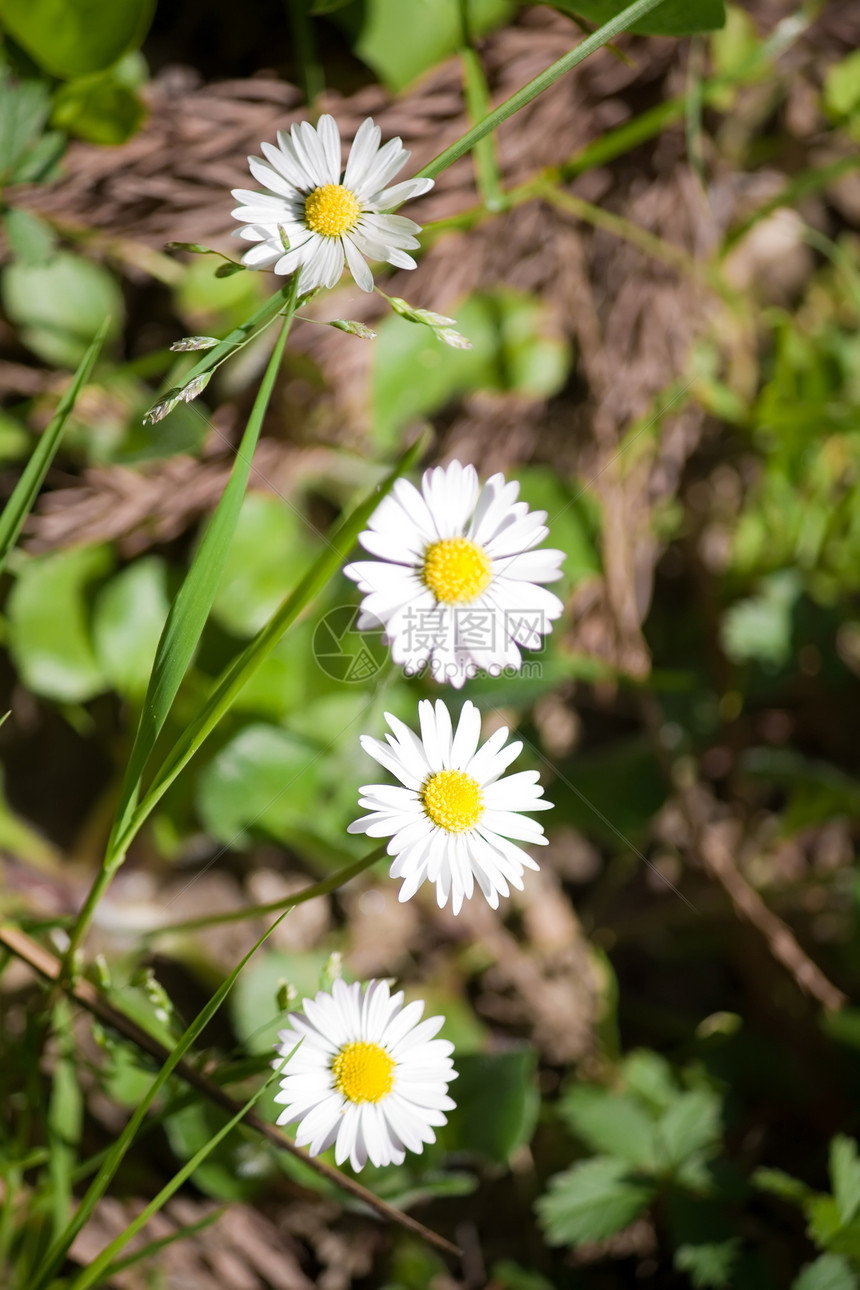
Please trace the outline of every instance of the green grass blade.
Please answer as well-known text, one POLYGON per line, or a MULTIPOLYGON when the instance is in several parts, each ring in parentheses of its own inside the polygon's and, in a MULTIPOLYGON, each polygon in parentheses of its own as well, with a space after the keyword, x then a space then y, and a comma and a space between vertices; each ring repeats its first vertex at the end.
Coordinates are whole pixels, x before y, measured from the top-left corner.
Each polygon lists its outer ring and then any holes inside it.
POLYGON ((109 321, 106 319, 80 363, 71 384, 61 400, 55 415, 41 436, 9 500, 0 515, 0 570, 17 540, 22 527, 36 500, 47 472, 59 446, 65 427, 81 389, 89 378, 105 338, 109 321))
MULTIPOLYGON (((121 791, 114 836, 123 829, 136 802, 141 777, 200 638, 211 608, 234 534, 245 493, 253 456, 282 356, 290 321, 287 317, 259 390, 241 442, 230 478, 187 575, 172 605, 159 642, 138 728, 121 791)), ((291 305, 295 305, 295 284, 291 305)))
POLYGON ((105 1273, 105 1279, 114 1277, 121 1272, 152 1257, 177 1241, 186 1239, 204 1230, 220 1219, 228 1207, 223 1206, 193 1223, 178 1228, 166 1236, 150 1242, 134 1253, 112 1263, 105 1273))
POLYGON ((157 649, 136 735, 121 787, 119 801, 103 863, 72 930, 66 958, 66 974, 74 970, 75 955, 100 900, 125 855, 117 843, 134 813, 145 768, 203 631, 228 556, 245 493, 253 457, 296 306, 298 274, 293 276, 284 313, 285 319, 242 438, 231 475, 182 586, 172 604, 157 649))
MULTIPOLYGON (((291 899, 289 904, 245 955, 179 1038, 118 1138, 105 1157, 73 1217, 45 1255, 28 1290, 47 1290, 77 1235, 85 1225, 99 1201, 109 1186, 124 1157, 134 1141, 150 1107, 199 1036, 226 999, 244 967, 278 927, 290 911, 291 906, 310 896, 307 891, 291 899)), ((350 877, 376 862, 382 849, 378 847, 350 868, 350 877)), ((326 881, 317 885, 317 894, 330 885, 326 881)), ((345 875, 341 872, 340 881, 347 881, 345 875)))
MULTIPOLYGON (((158 646, 148 689, 121 796, 116 827, 121 827, 124 813, 135 798, 141 775, 202 633, 230 547, 247 485, 252 459, 283 352, 290 321, 288 317, 271 358, 240 444, 231 476, 187 576, 172 606, 158 646)), ((289 304, 291 313, 295 303, 294 295, 289 304)))
POLYGON ((72 1283, 69 1290, 87 1290, 101 1279, 107 1279, 110 1274, 111 1265, 127 1244, 166 1203, 228 1134, 236 1127, 277 1077, 291 1054, 288 1054, 233 1117, 199 1149, 160 1191, 138 1216, 131 1221, 126 1229, 104 1248, 89 1266, 81 1271, 72 1283))
POLYGON ((231 706, 239 693, 305 607, 339 569, 374 510, 398 477, 408 471, 424 451, 426 441, 422 438, 404 453, 384 481, 340 525, 326 548, 296 588, 286 599, 268 622, 221 676, 199 714, 187 726, 160 768, 127 827, 117 840, 117 851, 124 851, 153 808, 231 706))
POLYGON ((419 176, 434 177, 474 147, 476 143, 548 88, 558 79, 655 8, 663 0, 637 0, 516 92, 443 151, 419 172, 419 176))
POLYGON ((63 1229, 68 1221, 72 1203, 72 1177, 77 1159, 77 1150, 83 1122, 83 1098, 75 1063, 75 1047, 72 1014, 68 1001, 61 997, 54 1008, 53 1029, 57 1042, 57 1056, 53 1072, 52 1087, 48 1113, 48 1129, 50 1145, 48 1171, 51 1197, 52 1237, 56 1237, 63 1229))
POLYGON ((226 338, 210 350, 205 352, 201 358, 182 378, 183 387, 218 366, 235 352, 246 344, 257 329, 261 329, 270 323, 281 310, 286 308, 290 317, 294 306, 294 302, 292 293, 295 289, 295 274, 289 285, 276 292, 247 320, 228 334, 226 338))
POLYGON ((74 1240, 91 1216, 100 1199, 105 1193, 136 1136, 149 1108, 162 1090, 178 1065, 229 994, 245 965, 279 925, 289 911, 285 910, 263 934, 245 955, 180 1037, 117 1139, 81 1201, 75 1214, 62 1233, 53 1243, 36 1271, 30 1290, 47 1290, 63 1262, 74 1240))

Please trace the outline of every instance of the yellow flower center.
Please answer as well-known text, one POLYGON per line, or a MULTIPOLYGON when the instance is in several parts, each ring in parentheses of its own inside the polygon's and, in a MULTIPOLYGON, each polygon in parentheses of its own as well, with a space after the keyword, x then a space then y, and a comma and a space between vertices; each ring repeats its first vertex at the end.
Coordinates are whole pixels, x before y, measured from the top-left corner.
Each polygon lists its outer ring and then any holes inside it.
POLYGON ((378 1044, 366 1041, 356 1041, 345 1045, 335 1057, 332 1066, 336 1089, 352 1103, 377 1103, 392 1091, 395 1063, 391 1056, 378 1044))
POLYGON ((310 193, 305 202, 305 223, 311 231, 327 237, 335 238, 350 230, 356 223, 360 214, 360 206, 357 198, 350 190, 341 185, 329 183, 318 187, 310 193))
POLYGON ((425 554, 423 569, 423 579, 438 601, 447 604, 469 603, 478 597, 488 586, 492 577, 491 561, 481 547, 466 538, 458 537, 437 541, 428 547, 425 554))
POLYGON ((479 784, 462 770, 447 769, 434 774, 424 785, 421 796, 425 811, 433 823, 451 832, 458 833, 468 830, 478 822, 484 810, 483 797, 479 784))

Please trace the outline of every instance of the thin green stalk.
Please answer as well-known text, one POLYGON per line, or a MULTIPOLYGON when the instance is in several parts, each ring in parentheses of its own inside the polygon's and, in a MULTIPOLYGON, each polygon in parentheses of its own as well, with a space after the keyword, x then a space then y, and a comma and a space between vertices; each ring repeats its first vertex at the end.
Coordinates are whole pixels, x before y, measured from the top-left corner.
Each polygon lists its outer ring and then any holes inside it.
POLYGON ((304 608, 339 569, 371 515, 398 477, 410 469, 423 453, 426 441, 422 437, 402 456, 392 471, 370 496, 343 521, 316 562, 267 623, 219 678, 201 711, 186 727, 158 770, 147 792, 115 844, 116 856, 123 856, 134 837, 156 804, 232 705, 238 695, 304 608))
POLYGON ((187 386, 194 380, 218 366, 222 361, 247 342, 258 329, 273 320, 279 313, 289 308, 296 286, 296 279, 298 275, 294 275, 289 284, 273 294, 246 321, 230 332, 226 338, 204 354, 183 378, 183 385, 187 386))
POLYGON ((796 206, 803 197, 819 191, 854 170, 860 168, 860 155, 852 154, 829 164, 808 169, 789 182, 772 198, 753 211, 745 220, 729 232, 722 245, 721 252, 724 256, 736 245, 755 224, 783 206, 796 206))
POLYGON ((285 320, 252 409, 227 486, 214 513, 190 569, 172 605, 160 639, 136 735, 120 791, 120 798, 103 865, 93 884, 73 928, 66 957, 66 971, 73 970, 74 957, 96 909, 126 853, 116 844, 137 806, 143 774, 205 626, 238 521, 254 453, 283 352, 297 300, 297 274, 290 284, 285 310, 285 320))
POLYGON ((30 1290, 47 1290, 64 1261, 70 1247, 91 1216, 100 1199, 104 1195, 131 1145, 149 1109, 187 1052, 226 999, 246 964, 286 917, 288 910, 283 912, 249 950, 177 1041, 158 1074, 142 1098, 81 1201, 73 1218, 48 1250, 36 1271, 30 1290))
POLYGON ((663 0, 634 0, 634 2, 514 94, 439 154, 418 173, 422 176, 435 177, 471 149, 478 142, 547 89, 561 77, 633 24, 657 7, 663 0))
POLYGON ((707 186, 704 162, 703 141, 703 92, 704 76, 703 69, 706 46, 701 38, 693 37, 690 43, 688 54, 687 90, 685 96, 685 131, 688 161, 704 191, 707 186))
MULTIPOLYGON (((403 1227, 442 1251, 457 1257, 461 1253, 456 1246, 376 1195, 336 1168, 306 1155, 280 1128, 251 1113, 247 1119, 248 1126, 279 1149, 290 1154, 312 1173, 344 1192, 388 1221, 403 1227)), ((80 978, 74 982, 64 982, 63 989, 104 1024, 111 1027, 143 1051, 164 1064, 170 1055, 167 1049, 130 1017, 103 997, 102 992, 86 980, 80 978)), ((214 1079, 200 1073, 199 1062, 185 1061, 180 1056, 171 1073, 233 1116, 239 1109, 239 1105, 222 1087, 262 1071, 258 1058, 222 1067, 214 1079)), ((0 939, 16 956, 49 981, 58 982, 62 965, 54 956, 11 925, 0 925, 0 939)), ((26 1114, 19 1115, 22 1128, 18 1135, 23 1148, 17 1153, 20 1158, 30 1133, 26 1114)), ((184 1103, 173 1096, 152 1120, 159 1120, 184 1103)), ((112 1147, 97 1161, 89 1161, 86 1168, 101 1168, 113 1151, 112 1147)), ((138 1135, 147 1131, 142 1122, 138 1127, 138 1135)), ((205 1024, 205 1017, 200 1017, 195 1024, 205 1024)), ((38 1099, 38 1088, 32 1100, 34 1106, 38 1099)), ((29 1280, 26 1290, 35 1290, 29 1280)), ((37 1258, 43 1249, 35 1249, 37 1258)), ((31 1067, 38 1073, 35 1061, 31 1067)))
POLYGON ((49 1163, 52 1221, 52 1238, 56 1238, 68 1222, 72 1197, 72 1174, 77 1158, 77 1152, 83 1120, 83 1094, 77 1077, 72 1012, 68 1000, 61 997, 54 1007, 52 1028, 57 1044, 58 1052, 53 1072, 51 1096, 48 1111, 48 1129, 50 1145, 49 1163))
MULTIPOLYGON (((537 184, 566 182, 600 166, 607 164, 660 134, 666 127, 683 118, 687 109, 687 95, 682 95, 661 103, 602 135, 557 166, 545 168, 541 173, 507 194, 506 208, 531 198, 537 184)), ((782 54, 802 36, 821 7, 821 0, 801 6, 795 14, 788 15, 778 24, 770 38, 761 45, 739 66, 731 72, 712 77, 702 83, 701 91, 704 104, 718 101, 725 91, 754 79, 769 62, 782 54)), ((450 229, 469 229, 487 215, 484 204, 423 226, 424 237, 450 229)))
MULTIPOLYGON (((462 40, 460 55, 463 68, 464 92, 469 118, 473 125, 479 122, 490 111, 490 95, 480 58, 475 47, 470 16, 470 0, 459 0, 459 5, 462 40)), ((498 211, 504 208, 505 202, 497 155, 495 138, 489 136, 478 141, 474 148, 474 162, 478 188, 486 208, 491 211, 498 211)))
POLYGON ((292 1053, 281 1060, 270 1075, 244 1104, 235 1115, 200 1148, 116 1238, 101 1251, 89 1266, 81 1271, 71 1284, 70 1290, 89 1290, 103 1275, 106 1280, 115 1269, 112 1265, 117 1256, 128 1243, 167 1202, 228 1134, 237 1126, 279 1075, 292 1053))
POLYGON ((385 855, 387 846, 383 843, 370 854, 343 867, 327 878, 316 883, 285 899, 165 925, 155 929, 146 936, 148 940, 158 936, 192 931, 226 923, 240 921, 290 909, 333 891, 345 884, 385 855))
POLYGON ((66 424, 81 390, 89 378, 106 336, 109 323, 107 317, 80 363, 69 387, 61 399, 55 415, 41 436, 7 503, 0 514, 0 570, 17 539, 22 527, 36 500, 47 472, 59 446, 66 424))
POLYGON ((294 66, 302 85, 306 101, 312 112, 316 112, 316 103, 325 88, 324 73, 318 57, 316 42, 309 10, 309 0, 287 0, 291 34, 294 50, 294 66))
POLYGON ((179 1240, 184 1240, 203 1231, 219 1220, 229 1207, 224 1205, 191 1224, 183 1225, 167 1235, 148 1243, 144 1247, 125 1257, 111 1263, 105 1274, 105 1278, 114 1278, 121 1272, 146 1260, 151 1258, 179 1240))
POLYGON ((540 196, 557 208, 595 227, 601 228, 627 241, 648 255, 681 271, 694 278, 702 278, 705 274, 705 267, 684 251, 629 220, 586 201, 575 195, 546 184, 533 195, 540 196))

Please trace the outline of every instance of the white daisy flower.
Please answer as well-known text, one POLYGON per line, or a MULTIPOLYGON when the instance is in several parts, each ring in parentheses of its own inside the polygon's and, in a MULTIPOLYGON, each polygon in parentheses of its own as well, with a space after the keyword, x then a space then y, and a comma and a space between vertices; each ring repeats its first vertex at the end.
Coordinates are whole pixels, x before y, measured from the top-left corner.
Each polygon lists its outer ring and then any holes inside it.
POLYGON ((376 1166, 402 1163, 407 1149, 420 1154, 425 1143, 435 1142, 435 1128, 446 1124, 446 1114, 456 1105, 447 1094, 448 1083, 456 1077, 450 1058, 452 1043, 434 1038, 444 1022, 443 1016, 421 1020, 425 1003, 417 1000, 403 1007, 403 992, 391 995, 386 981, 370 980, 363 993, 360 985, 335 980, 330 993, 323 991, 302 1002, 303 1013, 289 1013, 290 1027, 279 1032, 278 1052, 282 1058, 290 1054, 275 1101, 285 1105, 276 1122, 281 1125, 299 1120, 295 1141, 315 1156, 333 1145, 338 1166, 348 1159, 355 1170, 360 1170, 368 1159, 376 1166))
POLYGON ((267 191, 233 189, 233 196, 242 204, 231 213, 245 225, 233 235, 255 244, 241 256, 246 267, 256 269, 274 268, 275 274, 288 275, 301 267, 300 294, 304 295, 319 287, 335 287, 346 264, 359 287, 366 292, 373 290, 373 278, 363 256, 404 268, 416 268, 415 260, 406 252, 419 246, 414 236, 421 228, 412 220, 386 212, 434 187, 432 178, 416 178, 385 187, 411 156, 396 137, 380 148, 381 129, 368 117, 358 129, 343 173, 341 169, 341 142, 338 128, 332 116, 322 115, 316 128, 307 122, 292 125, 290 132, 278 131, 278 148, 265 142, 260 145, 266 159, 248 158, 252 175, 267 191))
POLYGON ((542 826, 521 812, 550 809, 552 804, 543 800, 537 771, 524 771, 502 778, 504 771, 522 750, 522 742, 507 743, 508 729, 502 726, 478 749, 481 727, 479 710, 469 700, 463 705, 456 732, 443 700, 419 702, 420 737, 390 713, 385 715, 394 735, 386 734, 387 744, 364 735, 360 741, 365 751, 400 780, 402 786, 370 785, 361 787, 359 805, 372 812, 348 826, 348 832, 391 838, 386 851, 395 857, 390 869, 391 877, 404 879, 399 895, 401 902, 411 898, 423 881, 435 882, 437 902, 441 909, 451 895, 453 914, 459 913, 464 899, 471 898, 476 880, 491 907, 497 909, 500 895, 509 895, 508 883, 522 890, 523 868, 538 869, 537 863, 510 839, 536 844, 546 844, 542 826))
POLYGON ((519 485, 497 473, 481 489, 475 467, 456 462, 424 472, 420 490, 400 478, 369 520, 369 528, 358 536, 362 546, 379 560, 354 562, 343 570, 365 594, 359 628, 383 625, 393 660, 413 675, 429 664, 435 678, 459 687, 480 669, 498 675, 503 668, 520 669, 520 647, 538 648, 563 608, 562 601, 540 584, 561 578, 562 550, 534 549, 548 535, 543 511, 530 512, 526 503, 517 501, 519 485))

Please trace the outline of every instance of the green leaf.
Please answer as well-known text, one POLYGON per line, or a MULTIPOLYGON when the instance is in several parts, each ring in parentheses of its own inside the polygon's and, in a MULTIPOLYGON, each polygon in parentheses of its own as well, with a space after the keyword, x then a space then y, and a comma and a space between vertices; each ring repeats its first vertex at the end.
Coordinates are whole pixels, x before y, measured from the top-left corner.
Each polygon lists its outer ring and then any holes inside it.
MULTIPOLYGON (((737 4, 729 4, 726 8, 726 20, 724 26, 716 30, 710 40, 711 59, 713 71, 716 77, 731 82, 766 78, 771 71, 754 18, 737 4), (757 76, 752 70, 757 62, 761 64, 757 76)), ((721 91, 713 86, 716 103, 721 111, 730 111, 734 102, 734 89, 726 87, 721 91)), ((737 392, 721 386, 732 401, 737 399, 737 392)))
POLYGON ((66 149, 66 136, 60 131, 50 131, 42 134, 24 154, 15 168, 11 178, 13 183, 48 183, 60 176, 59 163, 66 149))
MULTIPOLYGON (((234 1130, 211 1151, 190 1177, 191 1182, 205 1194, 217 1200, 244 1201, 251 1199, 260 1186, 267 1171, 264 1144, 248 1140, 242 1136, 241 1130, 234 1130), (257 1159, 257 1166, 248 1170, 245 1159, 253 1154, 257 1159)), ((223 1128, 230 1118, 227 1113, 207 1102, 200 1101, 179 1110, 165 1120, 165 1129, 171 1148, 180 1161, 188 1162, 223 1128)))
POLYGON ((0 0, 0 20, 18 43, 45 70, 62 79, 103 70, 118 60, 123 53, 141 43, 151 22, 155 6, 152 0, 14 0, 0 0))
MULTIPOLYGON (((392 92, 398 92, 417 78, 421 73, 443 61, 458 50, 463 39, 457 0, 435 0, 431 3, 420 2, 410 6, 409 22, 404 24, 400 0, 366 0, 361 28, 353 45, 354 52, 370 67, 392 92)), ((470 0, 470 21, 474 35, 479 37, 506 21, 514 9, 509 0, 470 0)), ((345 20, 353 30, 355 24, 350 14, 345 20)))
POLYGON ((66 424, 82 387, 86 384, 102 345, 106 327, 106 322, 82 359, 68 389, 62 398, 55 415, 41 436, 29 460, 0 516, 0 570, 18 537, 23 524, 35 503, 46 474, 59 446, 66 424))
POLYGON ((41 133, 50 111, 50 99, 48 89, 42 82, 33 80, 14 83, 10 80, 8 70, 0 67, 0 184, 5 184, 15 177, 18 164, 30 151, 41 133))
POLYGON ((51 120, 53 125, 89 142, 105 145, 118 145, 128 140, 140 128, 145 116, 144 105, 132 89, 117 78, 113 69, 70 80, 56 92, 51 120))
POLYGON ((440 345, 432 332, 392 313, 380 324, 374 351, 373 396, 375 433, 384 446, 395 442, 399 430, 410 421, 437 412, 461 391, 477 389, 518 390, 540 397, 548 397, 563 384, 569 365, 568 347, 548 331, 544 308, 537 298, 507 290, 471 295, 458 312, 457 324, 473 343, 470 350, 451 350, 440 345))
POLYGON ((305 566, 320 548, 307 523, 294 507, 286 505, 281 498, 257 492, 249 492, 243 503, 232 544, 213 606, 213 617, 234 635, 245 637, 253 635, 263 626, 280 603, 292 578, 291 569, 305 566))
POLYGON ((319 802, 319 766, 308 743, 272 726, 259 724, 246 727, 216 755, 200 777, 196 797, 197 807, 207 831, 218 840, 235 848, 249 844, 251 829, 282 841, 291 826, 298 827, 306 822, 309 802, 319 802))
POLYGON ((741 1243, 740 1238, 735 1237, 719 1242, 709 1242, 698 1244, 684 1244, 675 1249, 673 1261, 676 1270, 688 1273, 693 1287, 712 1287, 718 1290, 731 1285, 731 1277, 741 1243))
POLYGON ((719 1142, 721 1133, 721 1102, 719 1096, 711 1091, 703 1088, 679 1094, 657 1124, 662 1158, 668 1166, 677 1167, 696 1154, 711 1148, 719 1142))
POLYGON ((302 1000, 306 997, 313 999, 320 987, 320 980, 329 955, 323 949, 299 953, 274 950, 259 957, 237 983, 230 1002, 231 1021, 243 1050, 249 1053, 273 1053, 279 1030, 287 1025, 286 1014, 278 1009, 276 997, 279 985, 283 981, 295 988, 296 996, 291 1008, 300 1012, 302 1000))
POLYGON ((3 307, 11 321, 19 327, 22 341, 45 362, 65 367, 76 367, 108 318, 107 336, 118 335, 122 327, 124 308, 122 293, 113 275, 103 266, 68 252, 59 252, 48 265, 32 266, 20 262, 11 264, 3 271, 1 285, 3 307))
POLYGON ((70 1290, 88 1290, 92 1286, 112 1279, 111 1264, 133 1238, 164 1206, 186 1181, 197 1173, 201 1167, 240 1123, 278 1076, 276 1069, 258 1088, 238 1111, 223 1123, 203 1144, 200 1148, 114 1240, 99 1253, 91 1263, 80 1271, 71 1284, 70 1290))
POLYGON ((34 693, 65 703, 84 702, 107 688, 107 681, 94 650, 89 630, 86 594, 91 584, 108 572, 113 560, 108 546, 90 546, 32 558, 24 565, 10 594, 8 604, 10 652, 23 682, 34 693))
POLYGON ((831 1140, 829 1162, 832 1187, 842 1224, 848 1224, 860 1209, 860 1160, 856 1141, 843 1135, 838 1135, 831 1140))
POLYGON ((588 1147, 597 1152, 612 1156, 631 1165, 650 1171, 656 1170, 658 1162, 654 1118, 632 1094, 617 1092, 594 1085, 580 1085, 569 1090, 559 1103, 559 1112, 562 1118, 588 1147))
POLYGON ((805 1206, 813 1194, 811 1190, 807 1184, 778 1169, 768 1168, 758 1168, 752 1175, 751 1179, 752 1185, 763 1191, 767 1192, 795 1205, 805 1206))
MULTIPOLYGON (((251 272, 225 277, 216 276, 210 261, 204 257, 185 265, 183 276, 174 294, 177 311, 191 330, 208 334, 215 334, 245 322, 250 311, 256 308, 265 290, 261 274, 251 272)), ((206 357, 182 379, 189 380, 207 367, 206 357)), ((207 356, 219 356, 217 347, 207 352, 207 356)))
POLYGON ((622 1068, 622 1074, 625 1086, 657 1111, 666 1111, 672 1106, 678 1094, 677 1086, 670 1066, 667 1060, 652 1050, 642 1049, 633 1051, 625 1058, 622 1068))
POLYGON ((801 591, 800 577, 795 570, 784 570, 763 579, 759 593, 729 607, 723 617, 721 632, 723 648, 730 659, 737 663, 753 661, 776 669, 786 663, 790 655, 792 642, 792 611, 801 591))
POLYGON ((847 1007, 837 1011, 824 1013, 820 1023, 823 1030, 828 1037, 855 1049, 860 1049, 860 1008, 847 1007))
POLYGON ((550 1245, 577 1244, 605 1239, 626 1227, 643 1211, 655 1195, 654 1186, 631 1176, 628 1166, 621 1161, 602 1156, 579 1163, 550 1180, 549 1190, 537 1203, 539 1222, 550 1245))
POLYGON ((841 1224, 838 1207, 835 1200, 830 1196, 814 1195, 806 1205, 809 1222, 809 1232, 816 1244, 822 1247, 828 1247, 832 1239, 839 1231, 841 1224))
POLYGON ((159 557, 149 556, 137 560, 110 580, 101 590, 96 599, 93 617, 93 638, 96 653, 105 674, 119 693, 138 699, 145 693, 157 646, 169 608, 166 565, 159 557))
POLYGON ((860 50, 855 50, 839 62, 831 65, 827 69, 824 85, 824 101, 827 108, 836 116, 849 116, 860 108, 860 50))
POLYGON ((564 772, 579 792, 567 794, 556 803, 554 822, 569 824, 615 849, 629 850, 627 839, 635 845, 641 843, 667 796, 666 782, 652 747, 644 738, 634 736, 603 745, 586 756, 576 756, 564 764, 564 772), (618 793, 618 784, 626 785, 623 793, 618 793))
MULTIPOLYGON (((723 0, 665 0, 654 12, 630 27, 630 31, 638 34, 664 36, 685 36, 721 28, 725 21, 725 9, 723 0)), ((565 12, 577 14, 598 25, 602 25, 620 13, 627 7, 624 0, 552 0, 553 6, 565 12)))
POLYGON ((135 465, 145 461, 158 460, 181 453, 195 455, 200 451, 209 432, 209 424, 205 415, 201 415, 198 409, 180 402, 169 414, 154 424, 144 424, 141 417, 147 408, 138 405, 138 410, 120 445, 109 457, 112 462, 125 465, 135 465))
POLYGON ((28 266, 36 266, 45 264, 53 258, 56 248, 56 236, 52 228, 45 221, 23 209, 12 207, 5 212, 4 225, 10 249, 15 259, 28 266))
POLYGON ((528 503, 531 510, 540 509, 547 511, 546 523, 550 530, 547 544, 563 549, 566 557, 562 567, 566 579, 575 584, 592 574, 600 573, 601 563, 591 533, 597 525, 589 523, 585 500, 550 468, 529 466, 519 471, 520 498, 528 503))
POLYGON ((260 387, 237 453, 233 470, 187 575, 171 607, 159 642, 138 728, 124 778, 109 847, 113 863, 118 863, 123 853, 118 841, 137 803, 141 778, 206 623, 226 561, 239 515, 258 438, 283 353, 295 300, 298 280, 292 279, 289 312, 260 387))
POLYGON ((454 1096, 457 1106, 449 1115, 448 1125, 442 1132, 442 1138, 448 1149, 474 1153, 501 1164, 506 1163, 516 1148, 530 1139, 535 1124, 538 1107, 538 1096, 534 1081, 537 1057, 533 1049, 523 1048, 502 1053, 458 1055, 455 1063, 458 1074, 454 1096))
POLYGON ((805 1266, 799 1275, 792 1283, 791 1290, 857 1290, 858 1280, 847 1261, 841 1256, 829 1253, 821 1256, 812 1263, 805 1266))
POLYGON ((513 1261, 505 1259, 494 1263, 491 1270, 491 1283, 505 1290, 553 1290, 553 1284, 539 1273, 524 1268, 513 1261))
POLYGON ((677 1270, 687 1272, 693 1286, 719 1288, 741 1284, 735 1265, 740 1254, 741 1240, 733 1231, 723 1204, 693 1196, 677 1188, 672 1188, 666 1196, 665 1215, 672 1245, 675 1249, 673 1261, 677 1270))
POLYGON ((860 1216, 856 1216, 846 1224, 842 1222, 839 1206, 835 1198, 828 1196, 814 1196, 806 1205, 810 1234, 817 1245, 834 1253, 843 1254, 853 1259, 860 1258, 860 1216))
POLYGON ((423 452, 425 444, 420 438, 401 457, 395 467, 371 495, 346 517, 327 541, 327 546, 293 591, 284 601, 269 621, 224 672, 215 684, 209 697, 197 715, 188 725, 159 768, 144 798, 124 829, 117 845, 127 843, 170 785, 199 748, 302 611, 340 568, 379 502, 399 476, 410 468, 423 452))

